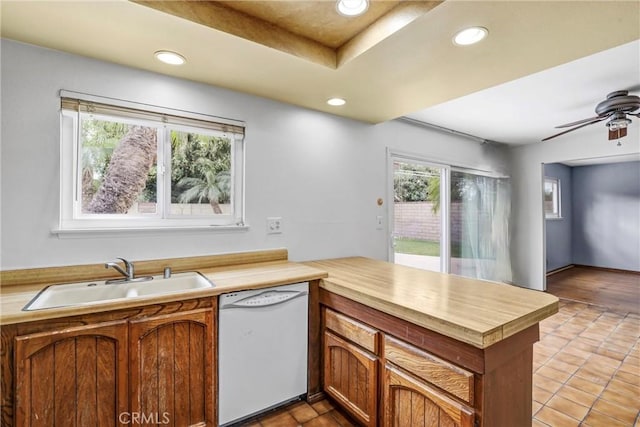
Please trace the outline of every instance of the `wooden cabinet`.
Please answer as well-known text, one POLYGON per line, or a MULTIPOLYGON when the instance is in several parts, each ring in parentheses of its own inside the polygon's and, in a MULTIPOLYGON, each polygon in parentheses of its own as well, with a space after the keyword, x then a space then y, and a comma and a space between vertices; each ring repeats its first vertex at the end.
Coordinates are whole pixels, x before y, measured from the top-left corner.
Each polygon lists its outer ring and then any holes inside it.
POLYGON ((325 330, 324 337, 324 388, 327 394, 337 401, 353 416, 365 426, 375 426, 377 418, 377 393, 378 387, 377 374, 378 360, 375 356, 325 330))
POLYGON ((100 425, 110 426, 119 425, 117 415, 128 410, 127 391, 127 374, 128 370, 127 351, 127 321, 114 321, 16 337, 15 342, 15 426, 41 426, 100 425))
MULTIPOLYGON (((379 372, 378 387, 379 425, 384 427, 399 426, 473 426, 482 427, 531 425, 532 347, 538 339, 539 330, 536 324, 485 348, 479 348, 391 315, 351 299, 320 288, 318 300, 322 312, 329 313, 336 319, 349 319, 345 322, 335 327, 327 314, 319 320, 325 332, 335 333, 358 349, 373 342, 378 344, 375 348, 379 372), (367 331, 354 327, 349 324, 366 325, 367 331), (436 415, 439 422, 432 421, 436 415)), ((325 390, 327 390, 327 366, 325 361, 325 390)), ((335 399, 337 403, 344 405, 341 400, 335 399)))
POLYGON ((204 298, 185 302, 176 302, 41 322, 12 325, 2 330, 2 375, 3 397, 14 401, 14 413, 3 411, 3 426, 97 426, 162 425, 174 427, 197 426, 217 426, 217 413, 214 318, 216 298, 204 298))
POLYGON ((465 406, 432 387, 426 382, 416 378, 387 363, 385 367, 383 379, 383 401, 384 413, 383 426, 388 427, 428 427, 432 426, 449 427, 474 427, 473 411, 465 406))
POLYGON ((174 426, 213 425, 213 358, 213 312, 209 309, 203 309, 157 316, 130 322, 130 341, 131 363, 129 372, 131 384, 131 413, 154 414, 151 424, 159 423, 174 426))
POLYGON ((324 389, 326 393, 338 402, 358 421, 363 425, 370 427, 376 426, 378 417, 377 395, 378 391, 378 332, 355 320, 328 309, 324 309, 324 367, 323 371, 324 389))

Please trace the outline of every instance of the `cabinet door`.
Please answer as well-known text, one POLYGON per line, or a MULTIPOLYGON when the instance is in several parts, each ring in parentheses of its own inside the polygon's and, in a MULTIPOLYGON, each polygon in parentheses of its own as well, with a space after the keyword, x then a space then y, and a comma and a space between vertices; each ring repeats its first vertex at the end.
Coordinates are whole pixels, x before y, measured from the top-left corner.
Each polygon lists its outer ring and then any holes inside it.
POLYGON ((325 331, 324 336, 324 390, 335 399, 359 421, 366 426, 377 426, 377 358, 353 344, 339 338, 329 332, 325 331))
POLYGON ((143 425, 187 426, 198 425, 214 426, 216 422, 215 418, 214 397, 213 341, 214 333, 212 309, 202 309, 146 318, 130 322, 131 392, 131 412, 140 416, 139 423, 143 425))
POLYGON ((128 411, 127 390, 127 322, 119 321, 15 337, 16 409, 15 418, 16 426, 110 426, 121 425, 119 418, 128 411))
POLYGON ((387 362, 385 368, 383 384, 384 427, 429 427, 433 426, 446 427, 473 427, 473 411, 464 405, 448 397, 430 386, 425 382, 419 380, 401 371, 387 362))

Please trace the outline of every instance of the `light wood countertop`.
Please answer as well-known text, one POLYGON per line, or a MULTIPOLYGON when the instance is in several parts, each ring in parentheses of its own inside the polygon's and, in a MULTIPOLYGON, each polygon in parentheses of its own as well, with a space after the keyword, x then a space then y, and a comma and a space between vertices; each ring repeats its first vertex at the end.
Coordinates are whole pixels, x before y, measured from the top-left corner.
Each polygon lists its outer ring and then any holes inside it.
POLYGON ((554 295, 510 285, 421 270, 365 258, 355 257, 309 262, 304 264, 329 272, 329 277, 321 281, 320 286, 328 291, 340 295, 378 310, 480 348, 484 348, 527 328, 558 312, 558 300, 554 295))
POLYGON ((188 299, 214 296, 224 293, 241 290, 256 289, 300 282, 319 279, 328 276, 324 271, 307 265, 283 260, 264 262, 236 265, 226 267, 198 268, 197 270, 215 284, 213 288, 160 296, 141 297, 89 305, 29 311, 22 311, 23 307, 46 285, 40 284, 22 284, 1 287, 0 310, 0 325, 42 320, 93 313, 188 299))

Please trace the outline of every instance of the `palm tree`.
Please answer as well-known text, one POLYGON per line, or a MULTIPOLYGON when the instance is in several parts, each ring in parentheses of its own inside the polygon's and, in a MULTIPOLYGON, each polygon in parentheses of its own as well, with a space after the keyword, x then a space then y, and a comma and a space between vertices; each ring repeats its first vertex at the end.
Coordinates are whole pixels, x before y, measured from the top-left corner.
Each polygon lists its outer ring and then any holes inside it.
POLYGON ((196 200, 199 204, 207 199, 215 214, 223 214, 219 204, 221 200, 229 198, 231 183, 231 177, 229 171, 216 172, 216 165, 212 160, 205 158, 200 158, 196 161, 202 173, 202 178, 190 177, 182 178, 177 184, 177 188, 186 188, 179 196, 177 200, 181 203, 189 203, 196 200))
POLYGON ((87 211, 91 213, 127 213, 145 187, 149 172, 155 161, 157 148, 156 128, 141 126, 131 126, 129 130, 122 138, 114 150, 103 181, 87 207, 87 211))

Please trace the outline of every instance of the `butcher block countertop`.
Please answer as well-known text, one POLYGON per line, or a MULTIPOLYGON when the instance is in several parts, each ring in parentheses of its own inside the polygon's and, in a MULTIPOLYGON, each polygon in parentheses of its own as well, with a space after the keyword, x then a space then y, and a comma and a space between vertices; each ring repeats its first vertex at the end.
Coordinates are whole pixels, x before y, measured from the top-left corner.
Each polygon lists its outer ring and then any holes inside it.
POLYGON ((81 275, 90 274, 96 280, 105 278, 95 276, 104 273, 104 265, 60 267, 3 272, 0 302, 0 325, 50 319, 87 314, 196 298, 208 297, 239 290, 256 289, 320 279, 328 275, 324 271, 307 265, 287 261, 287 250, 258 252, 218 256, 135 262, 137 275, 161 274, 164 266, 172 266, 174 272, 183 271, 198 271, 214 283, 215 287, 176 294, 171 294, 125 299, 97 304, 56 308, 30 311, 22 311, 23 307, 47 285, 92 280, 81 275), (223 265, 230 262, 234 265, 223 265))
POLYGON ((545 293, 503 284, 426 271, 360 257, 347 258, 299 263, 288 261, 288 252, 283 249, 241 253, 135 262, 137 275, 161 274, 165 266, 171 266, 174 272, 187 271, 198 271, 214 283, 215 287, 182 293, 133 298, 95 304, 30 311, 22 311, 23 307, 47 285, 107 279, 113 277, 113 271, 105 269, 103 264, 1 271, 0 325, 58 318, 217 295, 240 290, 255 289, 320 279, 321 288, 397 317, 479 348, 485 348, 533 325, 558 311, 558 298, 545 293))
POLYGON ((328 278, 323 279, 320 284, 321 288, 386 313, 482 349, 525 329, 556 313, 558 309, 558 300, 554 295, 510 285, 427 271, 360 257, 354 257, 310 262, 306 265, 328 272, 328 278))

